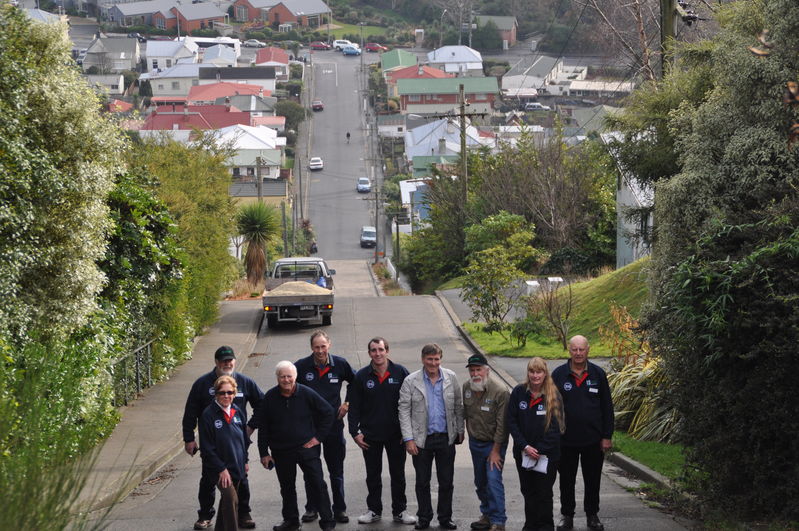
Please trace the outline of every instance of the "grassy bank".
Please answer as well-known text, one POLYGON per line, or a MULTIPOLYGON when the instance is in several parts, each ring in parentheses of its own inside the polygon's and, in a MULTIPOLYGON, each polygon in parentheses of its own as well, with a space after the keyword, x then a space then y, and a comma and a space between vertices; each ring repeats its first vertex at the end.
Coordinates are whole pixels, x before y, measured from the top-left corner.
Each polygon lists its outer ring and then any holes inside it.
MULTIPOLYGON (((606 357, 613 355, 609 345, 602 344, 599 332, 601 328, 615 326, 610 312, 611 305, 625 306, 632 316, 637 318, 648 293, 646 283, 646 267, 649 262, 647 257, 625 267, 590 280, 572 284, 573 308, 569 335, 579 334, 588 337, 591 344, 591 356, 606 357)), ((540 356, 547 359, 565 358, 568 354, 554 338, 534 336, 529 339, 525 347, 517 347, 497 333, 490 334, 484 333, 479 323, 465 323, 464 326, 471 336, 484 351, 493 355, 516 357, 540 356)), ((438 289, 450 289, 458 286, 459 279, 454 279, 438 289)))
POLYGON ((680 478, 684 461, 682 446, 673 444, 639 441, 629 437, 626 433, 616 431, 613 440, 614 450, 619 452, 645 465, 672 480, 676 480, 680 478))

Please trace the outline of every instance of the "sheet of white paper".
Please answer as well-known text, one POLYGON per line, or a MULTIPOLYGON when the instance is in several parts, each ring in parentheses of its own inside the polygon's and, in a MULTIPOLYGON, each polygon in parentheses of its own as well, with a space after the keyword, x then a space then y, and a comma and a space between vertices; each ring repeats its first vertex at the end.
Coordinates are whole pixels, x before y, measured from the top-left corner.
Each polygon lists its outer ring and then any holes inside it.
POLYGON ((525 453, 523 455, 522 468, 533 471, 546 474, 547 470, 548 462, 548 458, 544 455, 540 455, 537 460, 532 458, 525 453))

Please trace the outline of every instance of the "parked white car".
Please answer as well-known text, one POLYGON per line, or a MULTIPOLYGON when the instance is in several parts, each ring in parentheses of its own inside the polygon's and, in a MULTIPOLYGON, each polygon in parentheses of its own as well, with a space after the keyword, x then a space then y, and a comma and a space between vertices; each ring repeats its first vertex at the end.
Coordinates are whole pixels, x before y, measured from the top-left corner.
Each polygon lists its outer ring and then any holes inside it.
POLYGON ((533 111, 537 110, 546 111, 550 111, 551 109, 550 107, 537 102, 529 102, 525 104, 524 111, 533 111))
POLYGON ((353 46, 353 43, 351 41, 347 40, 339 39, 341 40, 334 40, 333 43, 333 49, 337 51, 341 51, 343 49, 348 46, 353 46))
POLYGON ((324 164, 323 166, 323 161, 321 157, 312 157, 309 161, 309 166, 308 166, 311 171, 318 170, 323 170, 324 164))

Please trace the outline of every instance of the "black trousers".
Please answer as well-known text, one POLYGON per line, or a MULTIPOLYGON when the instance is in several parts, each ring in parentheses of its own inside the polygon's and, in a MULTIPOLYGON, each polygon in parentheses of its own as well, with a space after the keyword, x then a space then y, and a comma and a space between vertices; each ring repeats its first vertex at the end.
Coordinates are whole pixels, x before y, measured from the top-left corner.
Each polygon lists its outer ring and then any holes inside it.
MULTIPOLYGON (((199 486, 198 500, 200 505, 198 512, 198 519, 212 520, 216 513, 214 505, 218 478, 218 474, 212 471, 208 471, 203 467, 201 475, 199 486)), ((247 477, 245 476, 241 481, 237 489, 238 499, 238 513, 242 515, 249 515, 251 511, 250 506, 250 491, 247 477)))
POLYGON ((384 449, 387 457, 390 478, 392 507, 392 515, 396 516, 407 509, 405 470, 406 454, 401 438, 397 438, 391 441, 376 441, 364 438, 364 440, 369 446, 368 450, 363 450, 366 472, 366 483, 368 492, 367 499, 367 508, 380 516, 383 508, 382 501, 382 455, 384 449))
POLYGON ((416 476, 415 488, 418 506, 417 516, 420 520, 430 522, 433 518, 430 485, 432 473, 432 466, 434 459, 436 464, 436 473, 439 486, 437 509, 438 521, 445 521, 451 519, 452 515, 453 484, 454 476, 455 445, 449 445, 447 433, 436 433, 427 436, 424 448, 419 448, 418 454, 412 458, 416 476))
POLYGON ((553 489, 558 467, 557 462, 549 461, 546 474, 523 469, 521 465, 521 456, 515 456, 516 466, 520 482, 520 489, 524 499, 525 517, 524 529, 540 531, 554 529, 553 512, 553 489))
POLYGON ((599 442, 587 446, 575 447, 562 446, 559 468, 560 479, 559 483, 560 487, 561 515, 573 516, 576 508, 575 491, 576 478, 578 466, 581 466, 585 489, 584 500, 584 510, 587 515, 597 515, 599 511, 599 495, 604 454, 599 442))
POLYGON ((282 499, 282 515, 285 522, 299 523, 299 515, 296 488, 296 475, 298 466, 302 470, 310 501, 317 509, 320 515, 319 523, 322 528, 335 526, 329 495, 324 480, 320 456, 322 448, 318 445, 311 448, 298 447, 285 450, 274 450, 272 454, 275 464, 275 469, 279 480, 282 499))
MULTIPOLYGON (((322 453, 328 472, 333 502, 332 507, 334 513, 339 512, 346 512, 346 506, 344 494, 344 462, 346 451, 346 446, 343 431, 343 422, 339 425, 335 424, 326 438, 321 443, 322 449, 322 453)), ((317 508, 310 503, 309 488, 306 478, 305 488, 307 497, 306 511, 317 512, 317 508)))

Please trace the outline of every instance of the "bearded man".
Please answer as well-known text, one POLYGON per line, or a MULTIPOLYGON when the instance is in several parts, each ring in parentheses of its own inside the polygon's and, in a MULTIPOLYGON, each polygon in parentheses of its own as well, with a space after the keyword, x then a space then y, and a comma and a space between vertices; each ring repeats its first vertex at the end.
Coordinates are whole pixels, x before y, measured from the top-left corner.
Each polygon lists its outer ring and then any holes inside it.
POLYGON ((484 355, 477 353, 468 358, 467 365, 471 379, 463 385, 463 397, 465 421, 469 435, 469 447, 472 457, 476 492, 480 502, 481 518, 471 524, 471 529, 478 530, 504 531, 506 520, 504 487, 502 476, 503 466, 508 440, 505 420, 509 391, 490 377, 490 368, 484 355))

